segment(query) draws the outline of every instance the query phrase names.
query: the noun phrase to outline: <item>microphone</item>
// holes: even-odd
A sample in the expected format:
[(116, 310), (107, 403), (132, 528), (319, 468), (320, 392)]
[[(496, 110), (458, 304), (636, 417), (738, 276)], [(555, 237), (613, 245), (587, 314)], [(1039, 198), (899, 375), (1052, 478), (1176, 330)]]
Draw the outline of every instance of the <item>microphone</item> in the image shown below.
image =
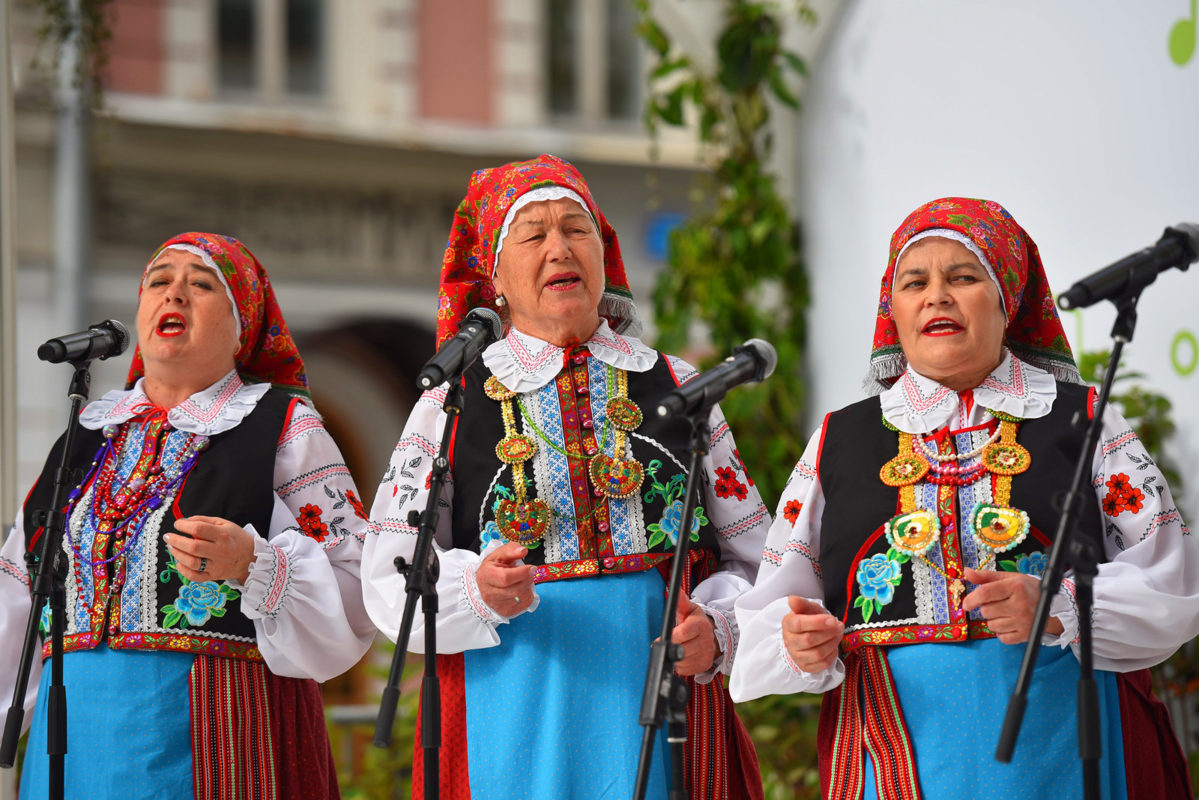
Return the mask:
[(120, 321), (111, 319), (91, 326), (87, 330), (50, 339), (37, 348), (37, 355), (40, 360), (52, 363), (89, 361), (97, 358), (103, 360), (123, 353), (129, 342), (129, 334), (126, 327)]
[(480, 307), (468, 312), (459, 327), (458, 333), (444, 344), (422, 369), (417, 378), (417, 385), (424, 391), (451, 380), (457, 379), (474, 362), (485, 347), (499, 339), (502, 333), (502, 325), (499, 315), (491, 309)]
[(1199, 259), (1199, 225), (1192, 223), (1181, 223), (1167, 228), (1156, 244), (1132, 254), (1077, 282), (1058, 298), (1058, 306), (1067, 310), (1086, 307), (1105, 299), (1115, 301), (1152, 283), (1160, 272), (1173, 267), (1185, 271), (1191, 263)]
[(777, 363), (777, 353), (771, 344), (761, 339), (753, 338), (734, 350), (734, 354), (716, 366), (690, 379), (664, 397), (656, 408), (659, 417), (688, 416), (700, 410), (709, 408), (725, 396), (729, 390), (744, 382), (759, 382), (772, 375)]

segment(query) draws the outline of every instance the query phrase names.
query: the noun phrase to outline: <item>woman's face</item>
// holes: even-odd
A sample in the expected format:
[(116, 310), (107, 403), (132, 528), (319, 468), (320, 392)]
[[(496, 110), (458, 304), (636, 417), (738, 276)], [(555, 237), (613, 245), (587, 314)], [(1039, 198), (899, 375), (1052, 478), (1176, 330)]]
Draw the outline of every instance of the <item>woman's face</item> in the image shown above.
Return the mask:
[(214, 381), (232, 369), (239, 344), (232, 306), (220, 278), (194, 254), (180, 249), (166, 249), (158, 256), (145, 274), (137, 314), (138, 342), (145, 365), (147, 378), (161, 378), (169, 368), (183, 368), (191, 375), (208, 378)]
[(505, 298), (513, 328), (561, 346), (572, 340), (586, 341), (599, 324), (598, 305), (604, 289), (603, 248), (599, 233), (589, 212), (572, 199), (562, 199), (529, 203), (515, 214), (500, 252), (494, 283), (496, 292)]
[(958, 391), (978, 386), (1000, 361), (1006, 323), (998, 288), (977, 258), (960, 242), (938, 237), (931, 237), (917, 242), (903, 254), (895, 270), (891, 311), (903, 351), (910, 365), (916, 372)]

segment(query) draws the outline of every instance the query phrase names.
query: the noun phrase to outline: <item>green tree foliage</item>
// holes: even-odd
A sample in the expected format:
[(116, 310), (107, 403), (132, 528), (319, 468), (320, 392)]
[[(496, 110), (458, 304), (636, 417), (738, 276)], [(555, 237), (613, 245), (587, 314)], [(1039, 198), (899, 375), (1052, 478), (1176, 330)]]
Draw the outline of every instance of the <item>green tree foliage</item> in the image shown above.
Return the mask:
[[(788, 80), (807, 72), (802, 58), (784, 48), (779, 13), (772, 3), (725, 0), (713, 69), (704, 72), (690, 55), (681, 52), (653, 15), (650, 0), (637, 0), (638, 31), (655, 56), (645, 117), (651, 132), (660, 125), (683, 126), (692, 121), (711, 162), (700, 209), (670, 235), (670, 266), (659, 277), (654, 296), (659, 348), (670, 353), (687, 350), (697, 323), (706, 328), (712, 347), (707, 366), (750, 338), (762, 338), (775, 345), (780, 363), (772, 378), (758, 386), (740, 388), (721, 403), (737, 436), (743, 461), (749, 465), (765, 501), (771, 505), (803, 448), (800, 425), (805, 393), (803, 371), (809, 285), (800, 256), (798, 228), (766, 165), (773, 145), (770, 131), (771, 99), (796, 110), (800, 104)], [(804, 17), (812, 17), (806, 5), (799, 4)]]
[[(712, 167), (702, 193), (706, 202), (671, 235), (669, 265), (659, 278), (654, 297), (659, 349), (672, 353), (687, 350), (697, 323), (707, 329), (714, 361), (752, 337), (769, 340), (778, 350), (778, 368), (769, 380), (758, 386), (740, 387), (721, 403), (765, 502), (771, 507), (803, 449), (801, 417), (806, 393), (804, 379), (808, 282), (800, 254), (799, 228), (766, 165), (772, 148), (770, 121), (772, 101), (797, 111), (800, 103), (789, 81), (807, 73), (803, 59), (783, 47), (780, 11), (774, 3), (725, 0), (713, 67), (705, 72), (690, 55), (681, 52), (652, 13), (650, 0), (638, 0), (639, 33), (657, 57), (651, 75), (645, 122), (653, 133), (659, 125), (684, 126), (692, 121)], [(819, 695), (770, 696), (737, 707), (757, 747), (767, 799), (818, 798), (820, 789), (816, 753)], [(814, 14), (802, 1), (796, 6), (801, 21), (814, 22)]]

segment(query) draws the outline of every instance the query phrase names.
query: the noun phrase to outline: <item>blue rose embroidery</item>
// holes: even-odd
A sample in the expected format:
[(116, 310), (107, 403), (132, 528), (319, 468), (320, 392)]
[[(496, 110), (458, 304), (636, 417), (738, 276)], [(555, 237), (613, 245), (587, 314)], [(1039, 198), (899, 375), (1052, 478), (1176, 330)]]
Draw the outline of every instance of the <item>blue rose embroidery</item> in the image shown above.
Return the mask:
[(493, 521), (487, 522), (480, 535), (481, 549), (486, 548), (489, 543), (493, 541), (498, 541), (502, 542), (506, 541), (499, 529), (497, 524)]
[(1017, 562), (1017, 569), (1019, 573), (1039, 577), (1047, 565), (1047, 558), (1044, 553), (1039, 551), (1028, 555), (1022, 556)]
[(864, 622), (868, 622), (874, 614), (881, 612), (881, 608), (892, 602), (895, 588), (901, 582), (901, 560), (888, 557), (892, 554), (877, 553), (871, 557), (860, 562), (857, 570), (856, 577), (860, 592), (854, 603), (854, 607), (861, 609)]
[(1020, 556), (1017, 560), (1005, 559), (1000, 562), (1000, 567), (1003, 571), (1014, 572), (1039, 577), (1047, 565), (1047, 556), (1042, 552), (1038, 552)]
[[(654, 547), (668, 538), (672, 545), (676, 544), (683, 510), (683, 500), (674, 500), (664, 511), (660, 521), (647, 526), (647, 530), (651, 533), (648, 543), (648, 547)], [(698, 541), (701, 527), (708, 523), (702, 506), (696, 506), (692, 517), (689, 538), (693, 541)]]
[(173, 627), (202, 626), (213, 617), (221, 617), (225, 615), (227, 602), (240, 596), (238, 592), (225, 584), (214, 581), (195, 582), (185, 581), (180, 588), (179, 595), (174, 603), (163, 608), (164, 616), (163, 627)]

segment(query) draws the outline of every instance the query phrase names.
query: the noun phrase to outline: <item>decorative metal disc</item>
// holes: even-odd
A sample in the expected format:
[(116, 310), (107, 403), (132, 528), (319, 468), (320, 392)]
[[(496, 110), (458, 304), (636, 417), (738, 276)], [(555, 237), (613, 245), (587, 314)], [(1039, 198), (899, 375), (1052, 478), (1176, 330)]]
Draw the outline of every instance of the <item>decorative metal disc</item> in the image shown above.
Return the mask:
[(987, 470), (994, 474), (1011, 476), (1025, 472), (1031, 464), (1031, 453), (1022, 445), (1015, 442), (1007, 442), (999, 441), (986, 446), (981, 455), (981, 460)]
[(520, 434), (513, 434), (502, 439), (496, 446), (496, 455), (499, 460), (510, 465), (524, 462), (532, 457), (536, 451), (536, 444), (530, 437)]
[(895, 550), (913, 556), (923, 556), (936, 544), (940, 536), (940, 523), (936, 515), (926, 510), (917, 510), (897, 515), (888, 521), (885, 526), (885, 534), (888, 541)]
[(928, 473), (929, 466), (926, 460), (913, 454), (897, 455), (885, 463), (880, 470), (879, 476), (883, 483), (889, 486), (898, 487), (917, 484)]
[(624, 498), (633, 494), (639, 489), (644, 477), (644, 467), (635, 460), (615, 459), (605, 454), (600, 454), (590, 460), (589, 471), (593, 484), (597, 491), (610, 498)]
[(979, 544), (995, 553), (1007, 551), (1019, 545), (1028, 535), (1030, 528), (1029, 518), (1027, 512), (1013, 507), (988, 504), (980, 504), (973, 513), (970, 520), (972, 535)]
[(516, 392), (507, 388), (493, 375), (486, 380), (484, 384), (484, 390), (486, 395), (490, 398), (497, 401), (503, 401), (511, 398), (515, 396)]
[(543, 537), (548, 527), (551, 513), (547, 504), (538, 497), (530, 501), (520, 503), (512, 499), (501, 500), (496, 511), (496, 525), (507, 540), (529, 547), (534, 547)]
[(631, 431), (640, 426), (643, 421), (643, 413), (635, 402), (626, 397), (614, 397), (607, 402), (607, 414), (612, 425), (619, 430)]

